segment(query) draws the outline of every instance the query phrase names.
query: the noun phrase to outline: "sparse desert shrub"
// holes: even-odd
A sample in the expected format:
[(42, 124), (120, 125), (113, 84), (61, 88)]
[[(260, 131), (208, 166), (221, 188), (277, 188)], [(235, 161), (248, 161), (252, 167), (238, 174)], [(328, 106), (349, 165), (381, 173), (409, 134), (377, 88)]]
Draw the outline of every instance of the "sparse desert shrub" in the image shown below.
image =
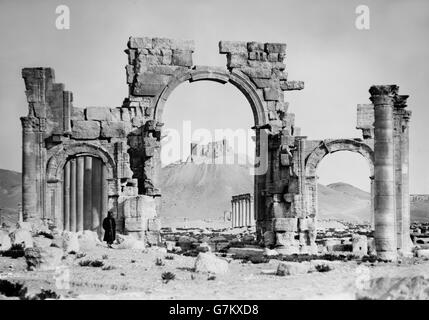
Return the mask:
[(54, 299), (58, 299), (61, 297), (57, 293), (49, 289), (48, 290), (42, 289), (41, 292), (34, 295), (24, 299), (27, 300), (39, 300)]
[(332, 270), (330, 266), (326, 264), (318, 264), (320, 265), (316, 265), (315, 268), (318, 272), (327, 272)]
[(188, 250), (182, 254), (185, 256), (197, 257), (200, 252), (198, 250), (192, 249), (193, 250)]
[(164, 283), (168, 283), (170, 281), (175, 279), (175, 274), (171, 272), (163, 272), (161, 276), (161, 280), (162, 279)]
[(132, 258), (131, 263), (135, 263), (137, 261), (133, 259)]
[(214, 275), (209, 275), (208, 279), (206, 279), (210, 281), (211, 280), (215, 280), (216, 278), (216, 276)]
[(161, 258), (156, 258), (155, 263), (156, 266), (164, 266), (164, 263)]
[(10, 249), (3, 252), (2, 253), (3, 256), (8, 257), (15, 259), (17, 258), (24, 257), (25, 253), (24, 252), (24, 246), (21, 244), (13, 244)]
[(104, 266), (104, 262), (100, 260), (84, 260), (79, 262), (79, 265), (83, 267), (102, 267)]
[(7, 280), (1, 280), (0, 278), (0, 293), (5, 296), (8, 297), (17, 297), (24, 298), (27, 292), (27, 288), (21, 283), (17, 282), (18, 283), (11, 282)]
[(102, 270), (106, 271), (111, 270), (117, 269), (116, 268), (116, 267), (112, 265), (106, 265), (102, 267)]
[(362, 258), (362, 262), (368, 262), (373, 263), (379, 261), (381, 262), (383, 260), (379, 259), (376, 255), (366, 255), (368, 256), (363, 256)]
[(174, 256), (170, 255), (168, 255), (164, 257), (166, 258), (164, 259), (169, 260), (174, 260)]
[(42, 236), (49, 239), (54, 239), (54, 236), (51, 234), (44, 231), (39, 231), (37, 234), (37, 236)]
[(106, 254), (104, 254), (103, 256), (102, 254), (102, 259), (106, 260), (110, 257)]
[(72, 255), (77, 255), (77, 252), (73, 251), (70, 251), (69, 254)]

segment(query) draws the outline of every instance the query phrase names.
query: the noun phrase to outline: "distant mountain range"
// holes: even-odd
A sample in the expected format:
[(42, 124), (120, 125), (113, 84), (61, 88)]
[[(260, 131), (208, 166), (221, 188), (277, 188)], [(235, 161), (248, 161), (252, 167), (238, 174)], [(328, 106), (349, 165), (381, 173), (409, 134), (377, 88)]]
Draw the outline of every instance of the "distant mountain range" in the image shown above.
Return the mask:
[(17, 221), (18, 215), (18, 206), (21, 202), (21, 173), (16, 172), (2, 169), (0, 169), (0, 218), (2, 218), (1, 222), (12, 223)]
[[(225, 210), (231, 210), (231, 196), (243, 193), (253, 193), (253, 177), (249, 172), (249, 167), (245, 165), (229, 164), (194, 163), (189, 161), (170, 164), (162, 169), (160, 180), (162, 195), (162, 217), (186, 217), (191, 220), (195, 219), (218, 218), (222, 217)], [(347, 183), (338, 182), (325, 186), (319, 184), (318, 189), (319, 211), (319, 217), (325, 219), (336, 219), (357, 222), (370, 221), (370, 194)], [(21, 201), (21, 173), (0, 169), (0, 213), (3, 222), (12, 223), (17, 220), (18, 212), (18, 205)], [(429, 222), (429, 199), (417, 199), (411, 202), (411, 221)]]

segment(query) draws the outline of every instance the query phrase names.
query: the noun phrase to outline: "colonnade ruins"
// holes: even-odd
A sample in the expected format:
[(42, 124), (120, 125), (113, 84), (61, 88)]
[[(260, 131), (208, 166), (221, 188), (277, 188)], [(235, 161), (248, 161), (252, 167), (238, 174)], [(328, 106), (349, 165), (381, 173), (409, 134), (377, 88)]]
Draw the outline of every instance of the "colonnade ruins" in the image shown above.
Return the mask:
[(227, 57), (226, 68), (193, 65), (194, 42), (160, 38), (132, 37), (128, 40), (126, 75), (130, 93), (120, 107), (74, 107), (72, 92), (66, 91), (63, 84), (55, 83), (54, 70), (50, 68), (26, 68), (22, 70), (29, 107), (28, 115), (21, 118), (23, 133), (23, 217), (27, 222), (49, 221), (61, 229), (80, 231), (86, 229), (101, 232), (100, 222), (110, 209), (116, 216), (118, 231), (132, 235), (152, 245), (158, 245), (160, 228), (159, 216), (162, 191), (159, 186), (160, 154), (163, 107), (171, 92), (181, 83), (206, 80), (232, 84), (245, 95), (253, 112), (257, 159), (254, 189), (254, 203), (257, 235), (268, 247), (273, 245), (287, 253), (315, 253), (317, 206), (317, 164), (329, 153), (345, 150), (359, 153), (367, 159), (370, 167), (375, 228), (375, 241), (377, 253), (382, 259), (395, 260), (398, 254), (410, 254), (410, 212), (408, 182), (408, 123), (411, 113), (405, 109), (407, 96), (398, 95), (398, 87), (394, 85), (371, 86), (370, 91), (371, 104), (358, 105), (357, 126), (363, 133), (363, 138), (308, 140), (294, 124), (294, 114), (288, 112), (288, 102), (284, 102), (284, 91), (304, 89), (303, 81), (289, 81), (284, 62), (286, 45), (281, 43), (237, 42), (219, 41), (219, 52)]

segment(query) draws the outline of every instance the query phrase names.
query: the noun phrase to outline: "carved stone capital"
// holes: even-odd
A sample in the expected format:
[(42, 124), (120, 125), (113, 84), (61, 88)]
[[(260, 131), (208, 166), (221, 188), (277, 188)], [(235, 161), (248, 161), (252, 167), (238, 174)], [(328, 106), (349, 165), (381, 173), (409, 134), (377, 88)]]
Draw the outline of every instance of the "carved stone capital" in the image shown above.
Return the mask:
[(403, 108), (407, 107), (407, 100), (409, 97), (409, 95), (396, 95), (394, 101), (394, 106), (397, 108)]
[(32, 132), (39, 131), (40, 127), (40, 123), (38, 118), (28, 116), (30, 117), (22, 117), (20, 118), (22, 126), (24, 132)]

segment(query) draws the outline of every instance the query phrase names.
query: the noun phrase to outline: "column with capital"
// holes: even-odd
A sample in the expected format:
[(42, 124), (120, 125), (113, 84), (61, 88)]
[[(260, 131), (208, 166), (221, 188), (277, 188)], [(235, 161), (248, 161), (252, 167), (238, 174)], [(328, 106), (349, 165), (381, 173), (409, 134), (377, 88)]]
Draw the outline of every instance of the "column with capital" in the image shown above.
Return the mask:
[(394, 155), (394, 121), (393, 110), (394, 100), (398, 90), (398, 86), (394, 85), (381, 85), (379, 86), (372, 86), (369, 91), (371, 95), (370, 99), (374, 105), (374, 159), (374, 205), (375, 243), (377, 254), (381, 259), (390, 260), (397, 260), (397, 252), (395, 220), (395, 188)]
[(406, 110), (408, 95), (398, 95), (394, 101), (395, 113), (399, 119), (398, 123), (399, 143), (398, 150), (400, 154), (400, 161), (397, 167), (400, 174), (397, 178), (398, 192), (396, 196), (398, 200), (396, 202), (401, 204), (400, 210), (397, 210), (397, 219), (398, 221), (397, 226), (398, 248), (402, 255), (411, 256), (410, 223), (410, 206), (409, 183), (409, 120), (411, 116), (411, 111)]

